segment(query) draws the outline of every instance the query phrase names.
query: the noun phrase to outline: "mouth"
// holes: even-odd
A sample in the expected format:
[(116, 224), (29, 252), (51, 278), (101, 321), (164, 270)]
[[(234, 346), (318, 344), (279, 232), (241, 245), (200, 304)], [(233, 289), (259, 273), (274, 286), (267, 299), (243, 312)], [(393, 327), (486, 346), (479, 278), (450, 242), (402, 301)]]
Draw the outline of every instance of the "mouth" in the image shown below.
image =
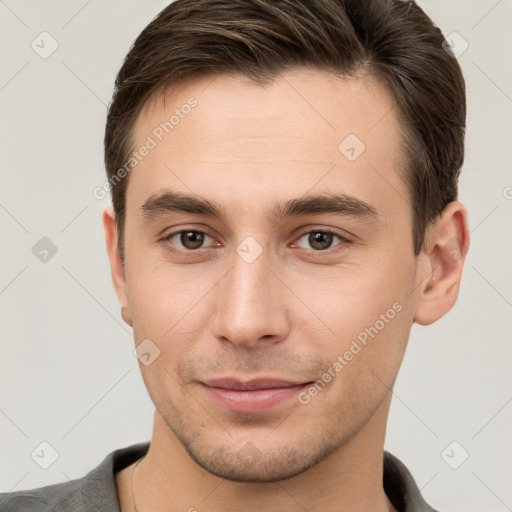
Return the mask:
[(284, 405), (304, 389), (312, 382), (301, 382), (270, 378), (262, 378), (244, 381), (234, 378), (204, 380), (200, 384), (208, 397), (217, 404), (232, 412), (248, 414), (267, 411)]

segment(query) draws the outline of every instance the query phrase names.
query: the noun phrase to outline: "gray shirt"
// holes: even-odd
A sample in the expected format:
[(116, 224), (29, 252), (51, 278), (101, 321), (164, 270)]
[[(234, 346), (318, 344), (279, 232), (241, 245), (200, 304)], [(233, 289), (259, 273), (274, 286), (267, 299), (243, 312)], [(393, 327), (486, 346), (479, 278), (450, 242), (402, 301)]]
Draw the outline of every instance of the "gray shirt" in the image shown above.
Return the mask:
[[(35, 489), (8, 493), (0, 493), (0, 512), (120, 512), (114, 474), (147, 454), (150, 442), (146, 442), (115, 450), (105, 457), (102, 463), (83, 477), (69, 481)], [(384, 452), (384, 466), (383, 481), (384, 489), (389, 499), (399, 512), (437, 512), (424, 501), (411, 474), (402, 462), (388, 452)]]

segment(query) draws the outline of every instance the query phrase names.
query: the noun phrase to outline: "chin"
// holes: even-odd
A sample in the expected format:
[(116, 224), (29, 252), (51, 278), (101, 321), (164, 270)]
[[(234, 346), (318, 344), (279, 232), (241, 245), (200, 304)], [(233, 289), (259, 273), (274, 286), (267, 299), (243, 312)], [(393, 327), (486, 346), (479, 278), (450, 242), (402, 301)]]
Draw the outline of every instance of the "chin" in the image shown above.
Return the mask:
[[(216, 476), (234, 482), (259, 483), (268, 483), (286, 480), (302, 473), (314, 466), (336, 450), (336, 446), (320, 445), (308, 445), (308, 450), (298, 450), (290, 446), (269, 448), (263, 452), (250, 442), (237, 451), (233, 447), (224, 445), (206, 454), (204, 450), (197, 450), (186, 447), (187, 451), (193, 460), (203, 469)], [(300, 446), (304, 446), (303, 443), (296, 443)]]

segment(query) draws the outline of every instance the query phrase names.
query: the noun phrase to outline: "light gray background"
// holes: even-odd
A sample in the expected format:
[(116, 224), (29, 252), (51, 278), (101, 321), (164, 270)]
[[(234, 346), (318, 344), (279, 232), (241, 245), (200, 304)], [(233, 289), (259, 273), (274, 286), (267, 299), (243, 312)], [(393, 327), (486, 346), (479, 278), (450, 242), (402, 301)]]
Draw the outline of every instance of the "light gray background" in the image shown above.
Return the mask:
[[(0, 491), (27, 489), (82, 476), (114, 449), (150, 439), (153, 409), (134, 357), (131, 331), (120, 319), (118, 303), (112, 287), (100, 216), (109, 199), (95, 200), (91, 190), (105, 182), (102, 148), (106, 106), (110, 99), (115, 76), (132, 41), (167, 2), (162, 0), (124, 2), (120, 0), (26, 1), (0, 0), (2, 66), (0, 71), (1, 167), (0, 217), (2, 244), (0, 287), (2, 338), (0, 377)], [(460, 186), (460, 198), (468, 206), (472, 238), (458, 304), (449, 315), (430, 327), (415, 326), (395, 391), (385, 447), (408, 465), (428, 501), (443, 511), (512, 511), (512, 452), (511, 319), (512, 295), (510, 263), (512, 259), (511, 224), (512, 198), (511, 153), (512, 72), (511, 1), (419, 1), (446, 35), (456, 31), (470, 44), (459, 58), (467, 81), (468, 104), (467, 153)], [(48, 31), (60, 46), (48, 59), (42, 59), (30, 46), (42, 31)], [(60, 455), (48, 469), (41, 469), (30, 455), (44, 441), (50, 443)], [(455, 440), (470, 456), (458, 469), (451, 469), (440, 454)], [(57, 254), (44, 264), (31, 251), (40, 238), (47, 237), (59, 248)], [(457, 462), (461, 447), (447, 453)]]

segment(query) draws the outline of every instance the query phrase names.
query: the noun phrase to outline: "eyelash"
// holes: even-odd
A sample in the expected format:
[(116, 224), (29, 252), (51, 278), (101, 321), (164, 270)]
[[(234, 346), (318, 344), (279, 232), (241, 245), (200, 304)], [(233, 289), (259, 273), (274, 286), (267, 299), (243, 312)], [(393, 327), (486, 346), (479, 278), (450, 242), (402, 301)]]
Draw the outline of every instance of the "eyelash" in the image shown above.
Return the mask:
[[(329, 229), (315, 229), (304, 232), (300, 235), (293, 244), (295, 245), (297, 242), (305, 236), (314, 233), (320, 233), (328, 235), (331, 235), (339, 240), (338, 244), (331, 246), (324, 250), (306, 249), (307, 252), (317, 255), (328, 254), (336, 250), (336, 247), (343, 246), (352, 242), (351, 240)], [(209, 234), (201, 230), (191, 229), (180, 229), (182, 230), (175, 231), (163, 237), (161, 241), (168, 242), (175, 236), (187, 232), (199, 233), (207, 236), (213, 239)], [(200, 252), (206, 248), (201, 247), (196, 249), (189, 249), (183, 248), (173, 249), (173, 251), (178, 252), (191, 254)]]

